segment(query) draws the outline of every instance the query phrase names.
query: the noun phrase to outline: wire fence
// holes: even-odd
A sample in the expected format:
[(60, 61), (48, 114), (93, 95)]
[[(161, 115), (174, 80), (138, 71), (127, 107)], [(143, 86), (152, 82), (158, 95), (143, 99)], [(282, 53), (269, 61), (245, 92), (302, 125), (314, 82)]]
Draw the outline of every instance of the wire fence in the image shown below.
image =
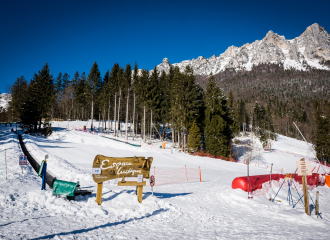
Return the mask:
[(154, 167), (155, 168), (151, 169), (151, 174), (153, 171), (153, 174), (155, 178), (155, 186), (158, 186), (168, 184), (178, 183), (183, 182), (196, 181), (196, 180), (201, 182), (202, 181), (201, 176), (201, 171), (200, 167), (196, 168), (186, 167), (186, 166), (181, 168), (169, 170), (162, 169)]

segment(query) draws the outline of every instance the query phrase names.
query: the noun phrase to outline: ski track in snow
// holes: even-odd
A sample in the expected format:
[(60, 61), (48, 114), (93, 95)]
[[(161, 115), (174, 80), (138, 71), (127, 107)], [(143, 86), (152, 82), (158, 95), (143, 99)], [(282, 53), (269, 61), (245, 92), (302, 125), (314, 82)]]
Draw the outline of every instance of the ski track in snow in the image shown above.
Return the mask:
[[(0, 127), (0, 151), (7, 148), (8, 181), (0, 180), (0, 238), (5, 239), (158, 239), (276, 239), (312, 239), (327, 239), (329, 234), (330, 189), (326, 186), (320, 186), (309, 191), (314, 199), (316, 191), (320, 191), (320, 211), (323, 219), (317, 219), (313, 211), (311, 216), (305, 215), (303, 206), (299, 204), (293, 209), (286, 200), (288, 187), (284, 185), (276, 199), (282, 201), (274, 203), (268, 200), (274, 197), (281, 184), (273, 182), (268, 191), (257, 190), (252, 200), (247, 199), (247, 193), (239, 189), (232, 189), (231, 185), (233, 178), (246, 175), (247, 166), (243, 164), (244, 154), (240, 158), (240, 163), (235, 163), (177, 153), (171, 154), (169, 142), (164, 150), (158, 148), (160, 143), (149, 145), (142, 143), (142, 147), (138, 148), (88, 133), (65, 130), (66, 122), (54, 124), (55, 132), (47, 138), (24, 135), (24, 143), (37, 161), (41, 161), (49, 153), (48, 168), (52, 175), (62, 180), (80, 182), (82, 189), (95, 190), (91, 196), (78, 196), (74, 202), (53, 196), (51, 190), (41, 191), (41, 181), (30, 165), (25, 166), (23, 175), (17, 158), (22, 153), (15, 133), (10, 133), (10, 128)], [(103, 186), (102, 205), (98, 206), (95, 201), (96, 197), (96, 184), (92, 178), (91, 171), (93, 159), (98, 154), (114, 157), (141, 156), (154, 158), (152, 166), (164, 169), (176, 169), (184, 166), (191, 167), (202, 167), (202, 182), (192, 181), (158, 186), (154, 187), (154, 195), (152, 198), (150, 185), (145, 186), (142, 205), (137, 200), (134, 187), (118, 187), (115, 180), (105, 182)], [(253, 152), (253, 160), (250, 166), (250, 175), (269, 174), (269, 164), (274, 163), (273, 172), (279, 172), (283, 168), (284, 173), (291, 173), (295, 171), (296, 163), (300, 158), (294, 154), (311, 158), (312, 154), (304, 142), (279, 135), (278, 141), (274, 142), (272, 147), (277, 152), (267, 153), (257, 151)], [(69, 122), (77, 127), (81, 127), (85, 122)], [(255, 147), (261, 147), (259, 140), (254, 140)], [(240, 137), (241, 141), (249, 141), (249, 138)], [(294, 192), (293, 196), (296, 201), (300, 198)], [(301, 193), (301, 186), (296, 186)], [(319, 166), (313, 162), (312, 167)]]

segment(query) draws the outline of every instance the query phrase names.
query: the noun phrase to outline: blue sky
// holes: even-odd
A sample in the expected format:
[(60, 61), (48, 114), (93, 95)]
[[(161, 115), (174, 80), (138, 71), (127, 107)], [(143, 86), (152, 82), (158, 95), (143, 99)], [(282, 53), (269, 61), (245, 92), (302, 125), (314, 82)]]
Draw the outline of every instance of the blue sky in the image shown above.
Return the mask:
[(172, 64), (201, 56), (208, 58), (222, 53), (231, 45), (240, 46), (248, 42), (261, 39), (271, 30), (290, 39), (300, 35), (307, 27), (316, 22), (330, 32), (329, 1), (207, 1), (104, 1), (66, 0), (32, 1), (5, 1), (1, 0), (0, 15), (0, 93), (7, 92), (6, 86), (13, 84), (16, 79), (22, 75), (29, 81), (47, 62), (55, 79), (60, 72), (67, 72), (72, 78), (76, 71), (89, 73), (92, 65), (96, 60), (98, 64), (102, 75), (117, 62), (124, 68), (128, 62), (133, 66), (136, 61), (139, 68), (152, 69), (161, 62), (166, 56)]

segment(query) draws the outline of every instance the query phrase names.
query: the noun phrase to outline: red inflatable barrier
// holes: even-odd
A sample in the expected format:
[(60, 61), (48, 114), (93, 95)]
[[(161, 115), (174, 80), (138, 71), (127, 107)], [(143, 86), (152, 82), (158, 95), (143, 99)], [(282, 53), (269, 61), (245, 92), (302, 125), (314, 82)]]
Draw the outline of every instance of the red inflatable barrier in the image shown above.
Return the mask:
[[(252, 192), (256, 190), (256, 189), (260, 189), (262, 188), (262, 184), (269, 181), (270, 180), (270, 176), (269, 174), (267, 175), (261, 175), (249, 176), (249, 190)], [(233, 180), (232, 184), (232, 188), (235, 189), (239, 188), (247, 192), (248, 190), (248, 179), (247, 175), (242, 177), (238, 177)], [(307, 176), (307, 184), (311, 186), (315, 185), (317, 186), (320, 184), (319, 179), (319, 174), (314, 172), (311, 176)], [(274, 180), (279, 181), (280, 179), (284, 179), (287, 175), (279, 174), (272, 174), (271, 176), (271, 180)], [(294, 180), (300, 184), (302, 184), (302, 177), (295, 174), (294, 179)]]

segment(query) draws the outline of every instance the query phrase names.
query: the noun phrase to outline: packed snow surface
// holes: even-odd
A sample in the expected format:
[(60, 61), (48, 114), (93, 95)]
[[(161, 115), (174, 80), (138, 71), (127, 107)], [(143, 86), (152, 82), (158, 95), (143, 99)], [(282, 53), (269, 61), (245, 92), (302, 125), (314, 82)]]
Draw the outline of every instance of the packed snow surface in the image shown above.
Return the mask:
[[(253, 193), (253, 199), (247, 199), (247, 193), (239, 189), (232, 189), (231, 184), (234, 178), (247, 175), (247, 166), (242, 162), (251, 154), (246, 150), (253, 146), (252, 161), (250, 165), (250, 175), (269, 174), (270, 166), (273, 162), (273, 172), (293, 173), (296, 168), (296, 163), (300, 158), (313, 159), (313, 154), (305, 142), (279, 135), (272, 145), (273, 152), (265, 152), (261, 147), (259, 140), (248, 136), (239, 138), (240, 143), (235, 146), (235, 151), (239, 152), (240, 157), (237, 163), (190, 155), (176, 151), (171, 151), (169, 141), (164, 149), (160, 149), (161, 142), (154, 141), (151, 145), (142, 142), (140, 147), (135, 147), (94, 134), (73, 130), (72, 127), (81, 128), (86, 122), (53, 122), (54, 132), (49, 138), (22, 135), (28, 149), (37, 161), (41, 161), (49, 153), (48, 170), (54, 176), (64, 181), (80, 182), (82, 189), (94, 190), (93, 195), (76, 197), (76, 202), (53, 196), (51, 190), (41, 191), (41, 181), (30, 165), (24, 166), (23, 173), (18, 163), (18, 157), (22, 154), (16, 134), (10, 132), (10, 128), (0, 127), (0, 164), (4, 162), (4, 155), (2, 150), (6, 149), (6, 158), (8, 166), (8, 181), (1, 175), (0, 186), (0, 239), (179, 239), (324, 239), (328, 239), (330, 214), (330, 190), (326, 185), (312, 188), (308, 191), (315, 201), (316, 190), (320, 192), (320, 210), (322, 219), (318, 219), (313, 210), (311, 216), (307, 216), (301, 203), (292, 208), (287, 201), (288, 185), (284, 184), (274, 202), (269, 201), (278, 192), (281, 182), (265, 183), (264, 188)], [(152, 167), (169, 170), (184, 167), (201, 167), (202, 183), (198, 180), (155, 186), (153, 197), (149, 183), (143, 190), (143, 203), (138, 203), (134, 187), (118, 187), (115, 179), (103, 184), (102, 206), (96, 204), (96, 184), (91, 177), (92, 163), (97, 154), (113, 157), (130, 157), (137, 156), (154, 157)], [(293, 198), (295, 202), (300, 198), (294, 190)], [(301, 185), (296, 183), (299, 194), (302, 194)], [(312, 161), (312, 168), (318, 169), (318, 164)], [(141, 139), (137, 138), (134, 144), (140, 144)], [(167, 178), (174, 178), (170, 170)], [(127, 141), (134, 143), (130, 136)], [(112, 133), (105, 136), (114, 137)], [(125, 140), (124, 135), (119, 139)]]

